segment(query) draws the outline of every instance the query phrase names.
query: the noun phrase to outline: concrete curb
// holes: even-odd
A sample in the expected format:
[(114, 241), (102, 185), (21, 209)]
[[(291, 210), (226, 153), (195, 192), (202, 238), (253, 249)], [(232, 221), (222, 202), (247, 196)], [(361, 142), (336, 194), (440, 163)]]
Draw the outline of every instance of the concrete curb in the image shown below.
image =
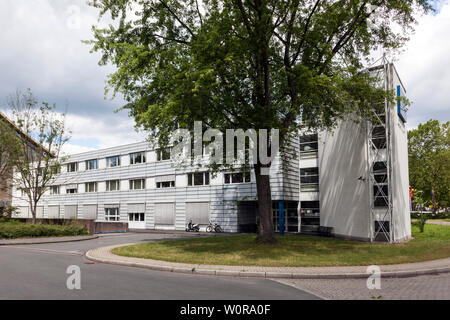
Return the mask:
[[(123, 260), (124, 257), (111, 254), (115, 258), (109, 258), (99, 257), (95, 255), (94, 251), (102, 248), (98, 248), (85, 252), (86, 259), (100, 263), (143, 268), (156, 271), (162, 271), (189, 274), (222, 276), (241, 277), (273, 278), (296, 279), (355, 279), (368, 278), (369, 273), (323, 273), (311, 274), (307, 273), (267, 272), (244, 271), (212, 269), (197, 269), (197, 267), (188, 268), (184, 267), (177, 267), (152, 264), (149, 262), (142, 263)], [(423, 269), (403, 271), (397, 271), (381, 272), (381, 277), (386, 278), (397, 278), (414, 277), (424, 275), (446, 273), (450, 272), (450, 266), (446, 267), (430, 269)], [(114, 248), (130, 244), (121, 244), (121, 245), (110, 247), (109, 252)]]
[[(37, 244), (54, 243), (69, 242), (73, 242), (89, 240), (98, 238), (98, 235), (90, 235), (88, 236), (78, 236), (78, 238), (74, 238), (77, 236), (64, 237), (60, 237), (59, 239), (54, 237), (50, 237), (46, 238), (45, 237), (39, 238), (32, 238), (16, 239), (0, 240), (0, 246), (16, 245)], [(27, 241), (24, 240), (29, 240)]]

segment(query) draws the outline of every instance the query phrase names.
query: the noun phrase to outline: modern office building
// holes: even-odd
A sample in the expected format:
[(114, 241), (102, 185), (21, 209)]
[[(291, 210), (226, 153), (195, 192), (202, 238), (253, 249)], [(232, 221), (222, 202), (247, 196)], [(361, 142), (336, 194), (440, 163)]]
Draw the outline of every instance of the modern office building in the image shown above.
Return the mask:
[[(411, 237), (408, 190), (409, 184), (408, 175), (407, 134), (405, 116), (400, 105), (386, 104), (376, 116), (380, 121), (374, 125), (372, 121), (342, 121), (334, 131), (300, 134), (292, 139), (289, 160), (282, 165), (278, 157), (274, 160), (270, 172), (275, 230), (285, 232), (317, 232), (320, 226), (333, 228), (332, 233), (338, 237), (368, 241), (402, 241)], [(71, 155), (63, 167), (60, 175), (42, 200), (38, 213), (40, 218), (95, 219), (99, 221), (120, 221), (129, 223), (129, 228), (183, 230), (189, 219), (206, 226), (210, 219), (220, 224), (225, 231), (234, 232), (255, 231), (257, 221), (256, 188), (254, 173), (224, 171), (214, 175), (206, 170), (198, 170), (192, 167), (175, 167), (167, 151), (152, 150), (146, 141), (132, 144)], [(385, 64), (370, 70), (379, 74), (384, 86), (402, 95), (405, 91), (393, 64)], [(14, 205), (20, 209), (18, 216), (25, 217), (29, 215), (26, 201), (20, 198), (20, 188), (16, 188)]]

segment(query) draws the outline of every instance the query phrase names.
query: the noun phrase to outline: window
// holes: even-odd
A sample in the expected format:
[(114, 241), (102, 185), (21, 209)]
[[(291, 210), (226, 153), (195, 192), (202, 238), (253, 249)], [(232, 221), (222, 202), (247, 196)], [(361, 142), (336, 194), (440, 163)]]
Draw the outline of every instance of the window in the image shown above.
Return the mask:
[(189, 173), (188, 176), (188, 186), (207, 185), (209, 185), (209, 172), (199, 172), (197, 173)]
[(374, 202), (374, 206), (377, 207), (384, 207), (388, 206), (388, 185), (383, 185), (379, 184), (373, 186)]
[(66, 186), (66, 193), (68, 194), (72, 194), (77, 193), (77, 186), (75, 185), (69, 185), (71, 186)]
[(386, 130), (384, 126), (374, 126), (372, 130), (372, 137), (373, 147), (377, 149), (385, 149), (386, 147)]
[(21, 197), (24, 197), (28, 196), (29, 190), (28, 188), (21, 188), (20, 191), (21, 193)]
[(242, 173), (243, 172), (238, 172), (236, 173), (225, 173), (224, 176), (224, 180), (225, 184), (236, 183), (252, 182), (251, 181), (251, 177), (250, 172), (246, 172)]
[(71, 163), (67, 164), (67, 172), (74, 172), (78, 171), (78, 163), (76, 162)]
[(316, 153), (318, 149), (318, 135), (316, 134), (312, 134), (308, 135), (300, 136), (300, 153), (309, 153), (313, 152)]
[(98, 167), (98, 161), (97, 159), (93, 159), (91, 160), (87, 160), (86, 163), (86, 170), (90, 170), (97, 169)]
[(106, 181), (106, 191), (116, 191), (120, 190), (120, 181), (118, 180), (108, 180), (110, 181)]
[[(192, 157), (193, 157), (198, 155), (195, 155), (195, 140), (193, 139), (191, 139), (191, 153)], [(206, 150), (206, 146), (204, 142), (202, 140), (201, 154), (202, 156), (205, 155)]]
[(145, 221), (145, 214), (143, 213), (129, 213), (129, 221)]
[(105, 221), (120, 221), (119, 208), (105, 208)]
[(390, 222), (388, 221), (374, 221), (375, 227), (375, 232), (390, 232)]
[(159, 181), (161, 182), (156, 182), (156, 187), (159, 188), (166, 188), (175, 187), (175, 181)]
[(168, 160), (170, 160), (171, 156), (170, 157), (171, 152), (171, 148), (167, 148), (163, 149), (158, 149), (157, 152), (157, 161)]
[(320, 208), (319, 201), (301, 201), (301, 207), (300, 211), (301, 217), (315, 216), (319, 216)]
[(317, 167), (313, 167), (311, 168), (302, 168), (300, 171), (300, 175), (301, 183), (304, 184), (318, 184), (319, 180), (318, 172), (318, 168)]
[(384, 207), (388, 206), (388, 188), (387, 181), (388, 183), (387, 176), (387, 167), (385, 162), (380, 161), (374, 163), (372, 169), (374, 176), (374, 180), (375, 185), (373, 186), (374, 206), (377, 207)]
[(301, 168), (300, 170), (300, 174), (301, 190), (304, 191), (318, 191), (319, 177), (318, 167), (312, 167), (310, 168)]
[(145, 179), (134, 179), (129, 181), (130, 190), (136, 190), (145, 189)]
[(145, 152), (137, 152), (139, 153), (134, 153), (130, 154), (130, 164), (134, 164), (145, 163), (146, 161)]
[(175, 187), (175, 183), (176, 177), (175, 175), (165, 175), (163, 176), (159, 176), (155, 177), (156, 188), (168, 188)]
[(375, 162), (373, 166), (373, 169), (374, 179), (376, 183), (387, 183), (387, 170), (386, 163), (384, 162)]
[(90, 182), (85, 184), (85, 192), (97, 192), (97, 182)]
[(112, 156), (114, 157), (110, 157), (106, 158), (106, 161), (107, 167), (115, 167), (120, 166), (120, 156)]
[(60, 193), (59, 186), (51, 186), (50, 189), (50, 193), (51, 195), (55, 195)]

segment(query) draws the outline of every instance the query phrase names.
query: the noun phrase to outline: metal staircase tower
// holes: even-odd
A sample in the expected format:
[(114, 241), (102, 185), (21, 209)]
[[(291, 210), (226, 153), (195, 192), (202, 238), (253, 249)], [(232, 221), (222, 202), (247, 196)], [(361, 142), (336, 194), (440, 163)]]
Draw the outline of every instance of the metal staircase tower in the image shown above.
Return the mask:
[[(392, 112), (390, 110), (390, 104), (386, 98), (380, 105), (375, 106), (372, 117), (367, 122), (368, 145), (367, 150), (369, 186), (370, 216), (370, 236), (371, 241), (385, 241), (391, 243), (394, 241), (393, 227), (393, 206), (391, 180), (392, 182), (391, 131)], [(383, 55), (382, 64), (368, 70), (377, 76), (386, 91), (391, 89), (390, 69), (391, 65)]]

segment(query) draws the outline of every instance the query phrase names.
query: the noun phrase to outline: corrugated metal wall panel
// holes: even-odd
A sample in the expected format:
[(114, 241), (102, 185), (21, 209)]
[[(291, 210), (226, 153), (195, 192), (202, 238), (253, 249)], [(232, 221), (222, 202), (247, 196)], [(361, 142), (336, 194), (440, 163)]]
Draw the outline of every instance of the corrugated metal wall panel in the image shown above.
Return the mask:
[(43, 206), (40, 206), (36, 207), (36, 218), (42, 219), (43, 217), (44, 219), (44, 208)]
[(50, 219), (54, 219), (59, 218), (59, 213), (60, 207), (58, 206), (49, 206), (48, 209), (48, 218)]
[(77, 217), (77, 205), (66, 205), (64, 208), (64, 219), (76, 219)]
[(155, 227), (159, 225), (171, 225), (171, 226), (175, 224), (174, 203), (156, 203), (154, 209), (154, 219)]
[(127, 212), (130, 213), (144, 213), (145, 211), (145, 203), (141, 203), (143, 204), (127, 204), (128, 208)]
[(188, 221), (192, 218), (193, 223), (200, 224), (207, 224), (209, 223), (210, 215), (210, 206), (209, 202), (190, 202), (186, 203), (186, 221)]
[(83, 219), (97, 219), (97, 212), (98, 206), (96, 205), (83, 205)]

